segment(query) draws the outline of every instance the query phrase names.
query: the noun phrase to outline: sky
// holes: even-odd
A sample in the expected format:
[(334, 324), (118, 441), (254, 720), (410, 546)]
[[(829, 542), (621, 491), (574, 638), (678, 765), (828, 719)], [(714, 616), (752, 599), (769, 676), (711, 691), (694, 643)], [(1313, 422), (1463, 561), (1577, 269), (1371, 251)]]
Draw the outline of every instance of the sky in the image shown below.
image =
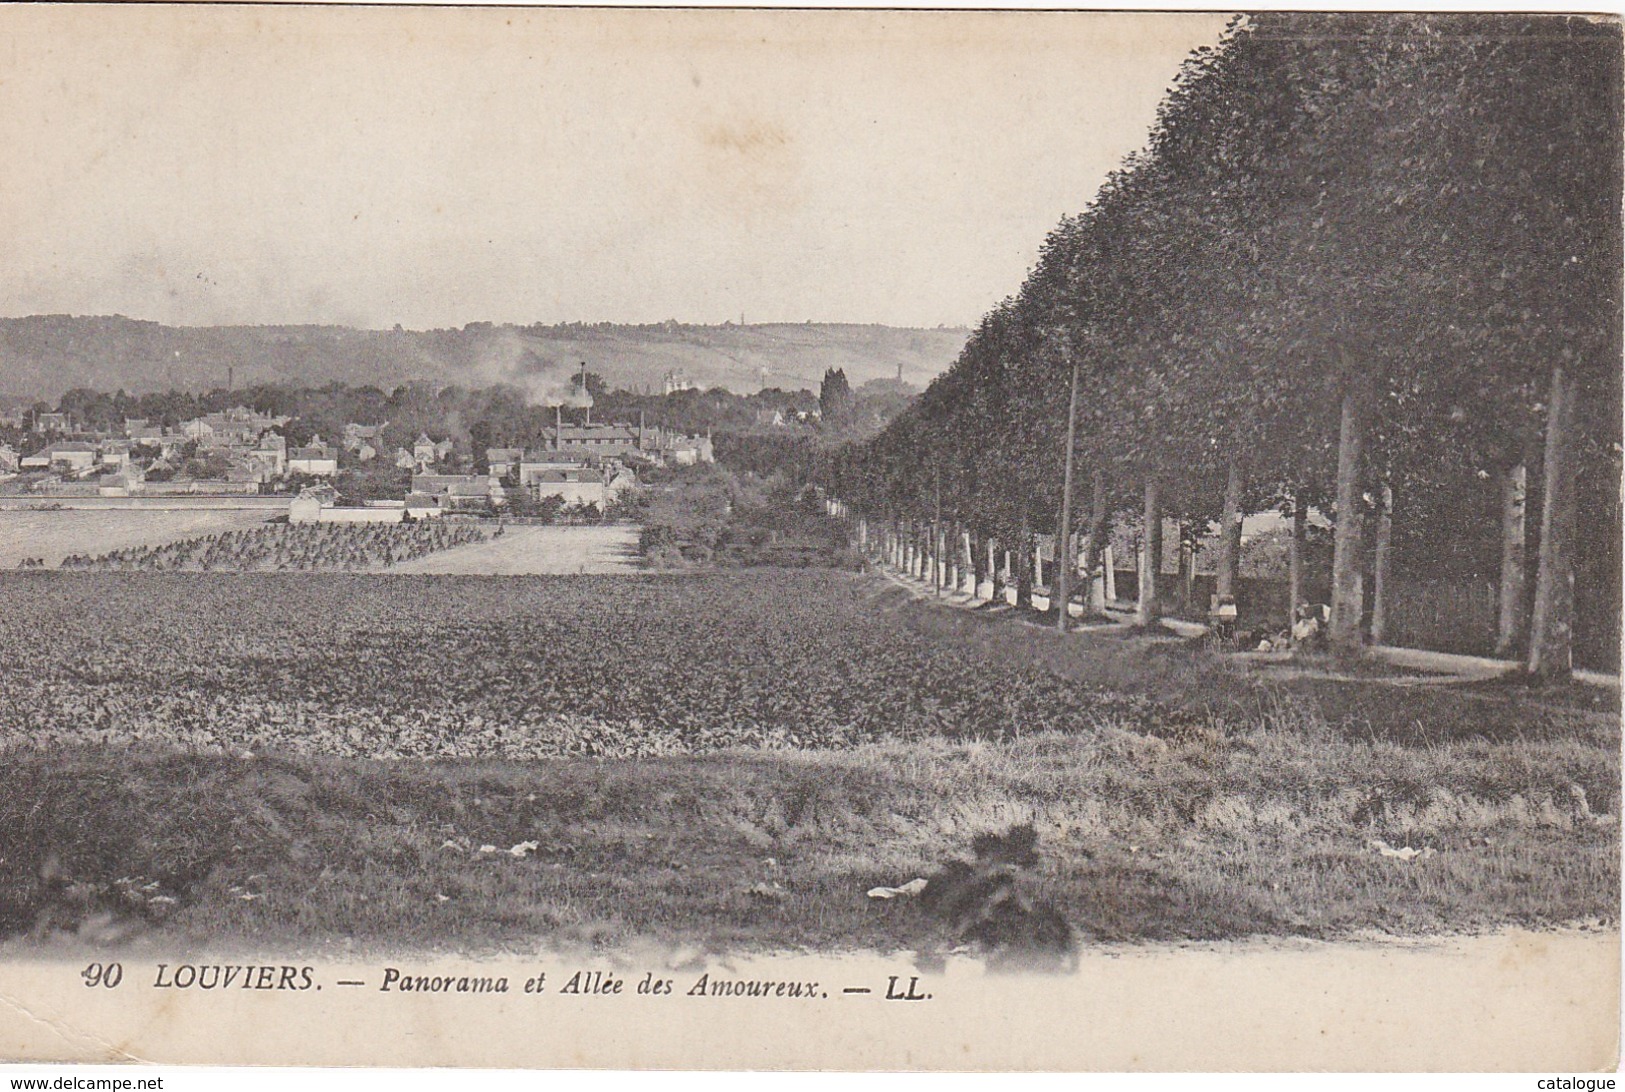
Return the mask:
[(0, 7), (0, 239), (0, 314), (121, 314), (173, 324), (326, 323), (418, 329), (488, 322), (833, 321), (968, 326), (1020, 285), (1046, 232), (1065, 214), (1084, 209), (1106, 174), (1145, 142), (1158, 103), (1190, 49), (1218, 41), (1227, 17), (1217, 14), (206, 7)]

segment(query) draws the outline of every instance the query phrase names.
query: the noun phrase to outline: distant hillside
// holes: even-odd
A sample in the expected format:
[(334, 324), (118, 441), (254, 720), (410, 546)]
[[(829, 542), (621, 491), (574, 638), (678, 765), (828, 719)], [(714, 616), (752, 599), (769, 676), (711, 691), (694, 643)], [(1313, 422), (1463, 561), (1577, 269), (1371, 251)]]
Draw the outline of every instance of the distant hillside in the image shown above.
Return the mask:
[(387, 388), (412, 379), (471, 386), (503, 381), (529, 382), (575, 369), (582, 360), (613, 387), (660, 392), (665, 373), (678, 370), (694, 385), (750, 393), (765, 386), (816, 390), (826, 368), (843, 368), (851, 385), (898, 376), (921, 388), (953, 362), (969, 333), (964, 329), (914, 329), (829, 323), (698, 326), (670, 322), (656, 325), (580, 324), (520, 327), (475, 323), (458, 330), (380, 331), (325, 326), (173, 327), (122, 317), (56, 316), (0, 319), (0, 388), (18, 400), (53, 400), (70, 388), (123, 389), (133, 394), (169, 389), (204, 390), (226, 385), (229, 370), (238, 386), (274, 382), (372, 384)]

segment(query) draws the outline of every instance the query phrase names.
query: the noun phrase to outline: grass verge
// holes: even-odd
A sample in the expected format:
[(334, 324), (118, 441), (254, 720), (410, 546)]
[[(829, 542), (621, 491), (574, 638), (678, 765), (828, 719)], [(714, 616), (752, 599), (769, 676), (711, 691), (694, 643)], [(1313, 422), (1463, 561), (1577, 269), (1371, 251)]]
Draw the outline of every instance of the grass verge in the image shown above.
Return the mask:
[[(0, 914), (13, 932), (100, 930), (116, 920), (162, 930), (167, 948), (242, 940), (300, 947), (342, 942), (474, 952), (551, 944), (623, 946), (643, 938), (719, 951), (806, 948), (944, 949), (955, 940), (913, 900), (869, 900), (866, 889), (930, 875), (945, 859), (964, 854), (974, 834), (1029, 820), (1040, 833), (1039, 893), (1086, 937), (1111, 940), (1208, 939), (1262, 934), (1334, 937), (1368, 929), (1411, 934), (1616, 918), (1618, 875), (1617, 771), (1609, 755), (1574, 741), (1454, 742), (1423, 748), (1308, 731), (1289, 706), (1244, 732), (1164, 739), (1124, 729), (966, 745), (932, 741), (805, 753), (744, 751), (630, 760), (373, 761), (88, 747), (15, 755), (0, 812)], [(1408, 861), (1381, 853), (1378, 842), (1425, 853)]]

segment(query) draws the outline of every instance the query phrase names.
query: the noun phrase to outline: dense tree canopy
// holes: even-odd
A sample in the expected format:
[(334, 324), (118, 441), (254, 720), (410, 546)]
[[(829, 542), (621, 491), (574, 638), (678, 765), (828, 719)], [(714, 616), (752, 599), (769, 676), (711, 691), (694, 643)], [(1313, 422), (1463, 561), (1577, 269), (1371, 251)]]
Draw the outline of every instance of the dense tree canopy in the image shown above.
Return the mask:
[[(1395, 497), (1398, 557), (1419, 573), (1448, 563), (1486, 573), (1497, 557), (1496, 478), (1516, 463), (1539, 475), (1552, 383), (1572, 382), (1579, 509), (1602, 533), (1579, 536), (1575, 556), (1582, 578), (1617, 597), (1620, 453), (1620, 36), (1617, 21), (1562, 17), (1268, 13), (1236, 21), (1222, 44), (1191, 56), (1162, 106), (1148, 146), (1109, 178), (1089, 207), (1052, 230), (1024, 286), (982, 320), (954, 366), (881, 436), (828, 465), (830, 486), (861, 511), (892, 518), (936, 518), (937, 482), (951, 517), (995, 537), (1053, 528), (1059, 503), (1069, 372), (1077, 359), (1083, 376), (1076, 455), (1088, 472), (1102, 474), (1114, 509), (1155, 481), (1167, 514), (1198, 520), (1286, 501), (1331, 511), (1340, 441), (1361, 440), (1339, 523), (1353, 530), (1382, 495)], [(1443, 530), (1469, 547), (1429, 551), (1419, 545)]]

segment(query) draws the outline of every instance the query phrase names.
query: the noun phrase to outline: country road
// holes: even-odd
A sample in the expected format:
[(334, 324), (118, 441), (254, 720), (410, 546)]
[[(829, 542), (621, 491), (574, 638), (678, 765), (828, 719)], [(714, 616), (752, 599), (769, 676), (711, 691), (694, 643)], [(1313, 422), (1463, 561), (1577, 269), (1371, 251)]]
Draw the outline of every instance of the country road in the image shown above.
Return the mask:
[(478, 544), (446, 550), (394, 566), (389, 572), (406, 574), (509, 575), (558, 574), (630, 574), (642, 571), (637, 564), (638, 529), (632, 526), (610, 525), (606, 526), (508, 526), (501, 537)]

